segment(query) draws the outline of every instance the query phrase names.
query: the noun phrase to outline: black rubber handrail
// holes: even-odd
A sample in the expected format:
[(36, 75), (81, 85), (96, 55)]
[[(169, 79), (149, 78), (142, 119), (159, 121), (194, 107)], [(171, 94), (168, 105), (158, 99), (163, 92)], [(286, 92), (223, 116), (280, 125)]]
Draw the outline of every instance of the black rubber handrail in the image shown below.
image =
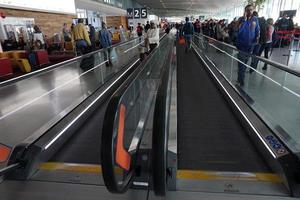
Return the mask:
[[(148, 58), (143, 61), (139, 66), (144, 66), (141, 68), (137, 68), (133, 69), (131, 74), (123, 84), (119, 88), (114, 94), (109, 101), (105, 114), (102, 133), (101, 148), (101, 158), (103, 177), (106, 186), (109, 191), (113, 193), (123, 193), (127, 191), (130, 186), (135, 173), (135, 169), (131, 168), (127, 173), (122, 185), (118, 184), (116, 177), (116, 174), (114, 170), (115, 157), (114, 153), (115, 149), (114, 133), (115, 121), (118, 115), (119, 108), (120, 102), (123, 96), (132, 83), (137, 79), (139, 74), (143, 71), (144, 67), (150, 62), (153, 54), (158, 51), (158, 47), (152, 51)], [(161, 40), (166, 36), (164, 34), (160, 40)]]
[[(152, 142), (152, 168), (153, 184), (153, 188), (155, 195), (160, 196), (165, 196), (167, 189), (167, 181), (168, 145), (168, 137), (169, 119), (170, 103), (171, 75), (171, 65), (168, 63), (163, 72), (162, 78), (161, 78), (156, 98), (154, 113), (153, 127)], [(174, 51), (171, 51), (169, 57), (171, 61), (171, 64), (173, 64), (172, 56)]]
[[(294, 75), (300, 77), (300, 72), (296, 70), (294, 70), (285, 65), (272, 61), (262, 57), (253, 55), (246, 52), (241, 51), (236, 48), (236, 47), (226, 43), (219, 41), (215, 39), (202, 34), (200, 36), (205, 37), (206, 38), (219, 44), (227, 47), (238, 52), (240, 52), (245, 55), (256, 58), (256, 59), (268, 64), (274, 67), (289, 73)], [(197, 35), (196, 35), (194, 36), (199, 38), (200, 37)]]

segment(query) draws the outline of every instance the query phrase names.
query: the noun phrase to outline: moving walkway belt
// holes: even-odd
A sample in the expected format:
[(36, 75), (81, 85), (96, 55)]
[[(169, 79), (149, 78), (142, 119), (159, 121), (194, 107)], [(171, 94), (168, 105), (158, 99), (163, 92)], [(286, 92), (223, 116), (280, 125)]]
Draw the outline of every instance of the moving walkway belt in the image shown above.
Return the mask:
[(51, 158), (50, 162), (74, 163), (83, 164), (100, 164), (101, 156), (100, 158), (101, 140), (101, 134), (104, 116), (107, 104), (108, 103), (104, 103), (103, 105), (96, 109), (92, 116), (89, 118), (70, 140)]
[(251, 142), (244, 128), (239, 120), (235, 115), (230, 106), (208, 73), (202, 65), (194, 52), (189, 52), (185, 53), (183, 47), (178, 47), (178, 103), (178, 169), (221, 171), (244, 172), (269, 172), (270, 170)]

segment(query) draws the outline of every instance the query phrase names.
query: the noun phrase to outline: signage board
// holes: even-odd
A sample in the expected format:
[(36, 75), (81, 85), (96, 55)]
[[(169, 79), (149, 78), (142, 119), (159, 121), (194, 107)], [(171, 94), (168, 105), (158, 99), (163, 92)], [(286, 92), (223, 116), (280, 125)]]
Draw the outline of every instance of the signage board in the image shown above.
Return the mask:
[(142, 19), (148, 18), (148, 13), (147, 8), (141, 8), (141, 18), (144, 18)]
[(134, 8), (134, 18), (136, 19), (141, 18), (141, 9), (139, 8)]
[(75, 4), (74, 0), (24, 0), (0, 0), (0, 7), (14, 8), (17, 9), (31, 10), (49, 12), (61, 13), (72, 14), (76, 14)]
[(127, 8), (127, 17), (130, 19), (134, 18), (133, 17), (133, 9), (131, 8)]

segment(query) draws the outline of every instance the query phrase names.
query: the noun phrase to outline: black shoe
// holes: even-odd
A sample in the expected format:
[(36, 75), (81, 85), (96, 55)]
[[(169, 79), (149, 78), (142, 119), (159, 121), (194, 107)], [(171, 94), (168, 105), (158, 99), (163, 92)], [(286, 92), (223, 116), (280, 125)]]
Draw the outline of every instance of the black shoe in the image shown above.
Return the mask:
[(252, 69), (250, 69), (249, 72), (251, 74), (255, 71)]
[(263, 70), (267, 70), (267, 66), (265, 66), (261, 69)]

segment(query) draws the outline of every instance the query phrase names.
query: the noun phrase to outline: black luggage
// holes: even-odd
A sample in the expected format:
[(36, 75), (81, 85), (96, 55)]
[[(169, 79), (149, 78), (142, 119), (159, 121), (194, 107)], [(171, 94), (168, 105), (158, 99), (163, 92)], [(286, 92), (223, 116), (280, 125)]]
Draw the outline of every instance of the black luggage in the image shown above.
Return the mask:
[(87, 57), (82, 59), (81, 63), (80, 64), (80, 68), (86, 71), (87, 70), (92, 69), (94, 66), (95, 68), (94, 63), (95, 59), (94, 55), (91, 55)]

